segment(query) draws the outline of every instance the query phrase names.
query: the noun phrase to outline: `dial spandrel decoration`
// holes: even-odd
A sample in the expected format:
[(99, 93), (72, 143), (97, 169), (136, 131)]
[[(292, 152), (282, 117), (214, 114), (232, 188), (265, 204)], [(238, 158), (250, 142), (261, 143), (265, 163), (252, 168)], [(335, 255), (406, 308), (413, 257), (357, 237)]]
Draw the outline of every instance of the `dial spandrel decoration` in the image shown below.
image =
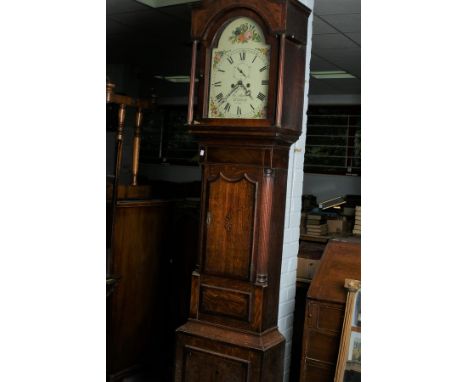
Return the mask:
[(243, 17), (236, 19), (227, 25), (220, 37), (218, 47), (212, 50), (209, 104), (208, 118), (217, 118), (265, 119), (267, 115), (269, 82), (270, 54), (270, 46), (266, 44), (262, 30), (254, 21), (248, 18)]

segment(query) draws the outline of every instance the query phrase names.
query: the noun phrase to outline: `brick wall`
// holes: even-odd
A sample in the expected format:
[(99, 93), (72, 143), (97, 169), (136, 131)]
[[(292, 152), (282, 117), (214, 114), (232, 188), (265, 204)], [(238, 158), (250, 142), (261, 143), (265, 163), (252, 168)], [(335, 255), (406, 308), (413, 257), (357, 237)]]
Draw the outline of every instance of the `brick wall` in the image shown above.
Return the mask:
[[(295, 283), (296, 281), (297, 257), (299, 247), (299, 243), (301, 210), (301, 199), (303, 191), (303, 185), (304, 175), (303, 171), (304, 157), (304, 150), (306, 134), (306, 115), (308, 103), (310, 61), (312, 45), (312, 13), (309, 18), (308, 33), (308, 40), (306, 60), (306, 66), (303, 129), (302, 134), (298, 141), (291, 147), (289, 165), (285, 219), (285, 225), (282, 262), (280, 285), (280, 292), (278, 318), (278, 326), (280, 331), (286, 339), (284, 376), (283, 381), (285, 382), (289, 381), (289, 369), (291, 358), (291, 348), (296, 287)], [(302, 0), (300, 1), (313, 10), (314, 0)]]

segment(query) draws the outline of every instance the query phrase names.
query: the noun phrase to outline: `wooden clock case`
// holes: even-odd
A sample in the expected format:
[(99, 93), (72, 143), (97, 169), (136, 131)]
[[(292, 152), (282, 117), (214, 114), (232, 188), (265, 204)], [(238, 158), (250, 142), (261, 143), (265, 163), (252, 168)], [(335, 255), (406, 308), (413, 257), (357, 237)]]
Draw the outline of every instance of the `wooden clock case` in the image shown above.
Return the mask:
[[(289, 154), (290, 145), (298, 139), (302, 126), (307, 25), (310, 10), (296, 0), (206, 0), (192, 10), (193, 55), (188, 118), (190, 132), (199, 139), (202, 171), (201, 222), (197, 265), (192, 275), (191, 304), (189, 321), (177, 330), (175, 381), (279, 381), (283, 379), (284, 338), (277, 330), (279, 292)], [(220, 33), (228, 22), (238, 17), (249, 17), (262, 27), (267, 44), (271, 46), (269, 103), (267, 118), (262, 120), (248, 119), (207, 119), (208, 91), (212, 48), (216, 46)], [(195, 78), (199, 79), (198, 112), (193, 114)]]

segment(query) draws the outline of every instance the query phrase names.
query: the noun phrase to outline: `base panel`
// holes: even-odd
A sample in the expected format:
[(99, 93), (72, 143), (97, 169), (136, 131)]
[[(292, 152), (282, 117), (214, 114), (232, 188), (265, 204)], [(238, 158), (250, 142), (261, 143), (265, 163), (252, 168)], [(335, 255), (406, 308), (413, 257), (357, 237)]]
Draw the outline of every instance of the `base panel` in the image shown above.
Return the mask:
[(177, 330), (175, 377), (175, 382), (205, 382), (209, 381), (226, 382), (281, 382), (283, 378), (284, 349), (285, 339), (276, 328), (263, 334), (250, 334), (195, 321), (190, 321)]

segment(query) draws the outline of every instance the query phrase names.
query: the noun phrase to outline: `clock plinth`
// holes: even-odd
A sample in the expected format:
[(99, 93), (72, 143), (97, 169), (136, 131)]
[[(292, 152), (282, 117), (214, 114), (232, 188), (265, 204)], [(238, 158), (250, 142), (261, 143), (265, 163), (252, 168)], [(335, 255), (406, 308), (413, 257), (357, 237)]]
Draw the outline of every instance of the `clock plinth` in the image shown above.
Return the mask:
[[(190, 132), (199, 140), (202, 171), (201, 220), (198, 263), (192, 277), (190, 320), (177, 330), (175, 381), (281, 381), (283, 377), (284, 338), (277, 329), (279, 293), (289, 155), (290, 146), (300, 135), (302, 123), (307, 21), (310, 11), (296, 0), (205, 0), (192, 11), (192, 35), (194, 39), (188, 122)], [(194, 114), (193, 103), (196, 76), (199, 82), (198, 109)]]
[(177, 362), (175, 373), (175, 381), (230, 381), (235, 382), (252, 381), (271, 382), (282, 381), (283, 377), (284, 349), (284, 337), (275, 329), (260, 335), (255, 335), (221, 328), (208, 324), (195, 321), (190, 321), (178, 330), (178, 341), (176, 351)]

